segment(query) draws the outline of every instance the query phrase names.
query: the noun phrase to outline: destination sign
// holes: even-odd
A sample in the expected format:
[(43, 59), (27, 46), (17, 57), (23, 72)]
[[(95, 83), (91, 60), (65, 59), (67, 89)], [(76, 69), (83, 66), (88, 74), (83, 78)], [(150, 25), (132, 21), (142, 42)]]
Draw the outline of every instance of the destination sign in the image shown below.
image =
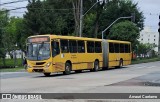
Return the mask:
[(42, 42), (49, 42), (49, 37), (32, 37), (34, 38), (29, 38), (28, 41), (29, 43)]

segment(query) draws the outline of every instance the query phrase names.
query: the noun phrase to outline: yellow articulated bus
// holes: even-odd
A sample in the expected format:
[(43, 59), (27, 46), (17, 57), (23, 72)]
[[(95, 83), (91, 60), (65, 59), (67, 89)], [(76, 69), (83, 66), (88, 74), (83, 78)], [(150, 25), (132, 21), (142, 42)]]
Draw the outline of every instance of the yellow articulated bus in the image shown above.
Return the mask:
[(30, 72), (39, 72), (44, 73), (45, 76), (49, 76), (51, 73), (58, 72), (62, 72), (65, 74), (70, 74), (71, 71), (80, 72), (83, 70), (86, 70), (97, 71), (101, 68), (105, 69), (115, 67), (120, 67), (124, 65), (127, 65), (131, 63), (131, 43), (127, 41), (109, 40), (105, 40), (93, 38), (76, 37), (70, 36), (49, 35), (38, 35), (36, 36), (32, 36), (28, 37), (27, 42), (27, 65), (28, 63), (27, 71)]

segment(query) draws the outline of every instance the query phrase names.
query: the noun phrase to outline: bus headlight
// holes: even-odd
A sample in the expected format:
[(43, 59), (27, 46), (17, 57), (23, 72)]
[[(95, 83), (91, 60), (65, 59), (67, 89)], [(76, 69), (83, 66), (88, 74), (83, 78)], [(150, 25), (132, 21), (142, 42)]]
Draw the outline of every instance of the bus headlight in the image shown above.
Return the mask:
[(47, 63), (45, 66), (46, 68), (50, 66), (51, 64), (51, 62)]
[(27, 68), (31, 68), (31, 66), (29, 65), (27, 65)]

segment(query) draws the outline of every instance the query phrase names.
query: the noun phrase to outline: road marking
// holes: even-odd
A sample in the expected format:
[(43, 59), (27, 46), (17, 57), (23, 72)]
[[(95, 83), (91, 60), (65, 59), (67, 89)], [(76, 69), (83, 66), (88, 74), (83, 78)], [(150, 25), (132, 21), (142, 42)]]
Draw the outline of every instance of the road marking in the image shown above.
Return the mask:
[(148, 66), (138, 66), (140, 67), (135, 67), (139, 69), (147, 67)]
[(156, 67), (158, 66), (136, 66), (134, 67), (133, 65), (132, 67), (129, 71), (139, 70), (144, 69), (158, 68)]
[(147, 67), (150, 68), (156, 68), (156, 66), (149, 66), (151, 67)]
[[(156, 68), (157, 66), (138, 66), (138, 67), (136, 67), (136, 68), (138, 68), (138, 69), (142, 69), (142, 68)], [(134, 67), (135, 68), (135, 67)]]

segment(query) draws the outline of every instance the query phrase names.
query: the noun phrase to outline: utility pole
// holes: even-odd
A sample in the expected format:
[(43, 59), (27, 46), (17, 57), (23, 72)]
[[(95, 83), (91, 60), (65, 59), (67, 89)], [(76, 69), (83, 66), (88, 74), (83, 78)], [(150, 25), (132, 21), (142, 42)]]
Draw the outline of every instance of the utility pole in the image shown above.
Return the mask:
[(80, 5), (80, 23), (79, 36), (82, 37), (83, 25), (83, 18), (95, 5), (100, 2), (101, 5), (104, 1), (106, 3), (108, 1), (104, 0), (97, 0), (97, 2), (93, 4), (91, 8), (89, 9), (83, 14), (83, 0), (81, 0)]
[(159, 33), (159, 37), (158, 50), (158, 54), (160, 57), (160, 13), (159, 16), (159, 24), (158, 22), (159, 27), (158, 31)]
[(82, 37), (82, 30), (83, 18), (83, 0), (81, 0), (80, 3), (80, 23), (79, 36)]

